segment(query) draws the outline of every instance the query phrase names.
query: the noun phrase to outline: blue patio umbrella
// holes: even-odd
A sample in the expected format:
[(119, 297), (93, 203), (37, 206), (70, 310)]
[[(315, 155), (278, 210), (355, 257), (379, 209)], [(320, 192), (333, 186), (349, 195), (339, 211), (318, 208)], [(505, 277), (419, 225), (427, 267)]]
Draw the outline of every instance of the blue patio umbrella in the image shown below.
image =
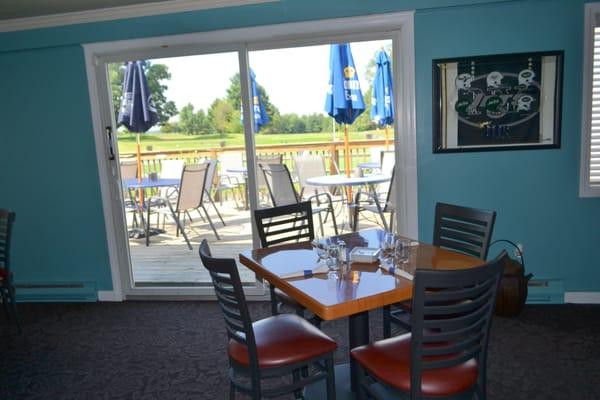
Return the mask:
[(373, 87), (371, 103), (371, 119), (380, 125), (385, 127), (385, 135), (386, 149), (388, 146), (388, 126), (393, 124), (394, 120), (393, 89), (393, 83), (391, 71), (391, 61), (386, 52), (382, 49), (376, 54), (376, 72), (373, 83)]
[(250, 81), (251, 85), (252, 95), (254, 126), (254, 133), (258, 132), (262, 126), (267, 124), (270, 120), (265, 108), (264, 104), (259, 92), (256, 81), (256, 77), (252, 69), (250, 69)]
[[(140, 146), (140, 134), (147, 131), (158, 122), (158, 115), (152, 99), (143, 68), (144, 61), (128, 61), (124, 77), (122, 99), (119, 113), (117, 123), (124, 126), (129, 130), (136, 133), (137, 151), (137, 172), (138, 182), (142, 179), (141, 151)], [(141, 202), (144, 199), (141, 188), (139, 194)]]
[(347, 177), (350, 173), (350, 162), (347, 124), (352, 124), (355, 120), (365, 109), (363, 98), (354, 62), (349, 44), (332, 44), (330, 50), (330, 73), (329, 86), (325, 103), (325, 110), (337, 123), (344, 124), (345, 168)]

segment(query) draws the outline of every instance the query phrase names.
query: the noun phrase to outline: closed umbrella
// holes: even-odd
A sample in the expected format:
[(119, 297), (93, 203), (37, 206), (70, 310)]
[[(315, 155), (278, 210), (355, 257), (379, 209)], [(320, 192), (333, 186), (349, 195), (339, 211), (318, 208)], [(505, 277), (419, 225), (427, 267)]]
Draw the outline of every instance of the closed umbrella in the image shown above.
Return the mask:
[(330, 50), (330, 75), (329, 86), (325, 104), (325, 110), (337, 123), (344, 124), (344, 135), (345, 167), (346, 175), (350, 177), (350, 156), (348, 134), (348, 125), (353, 123), (354, 121), (365, 109), (363, 98), (357, 74), (349, 44), (332, 44)]
[(388, 126), (392, 125), (394, 121), (393, 88), (393, 83), (391, 71), (391, 61), (386, 52), (382, 49), (376, 54), (376, 73), (373, 83), (373, 87), (371, 103), (371, 119), (381, 126), (385, 126), (385, 144), (387, 149), (389, 145), (388, 140)]
[(252, 69), (250, 69), (250, 78), (253, 101), (254, 133), (258, 132), (262, 126), (267, 124), (270, 120), (270, 119), (267, 113), (262, 99), (256, 83), (256, 77)]
[[(128, 61), (124, 77), (122, 100), (117, 123), (124, 126), (130, 131), (136, 133), (137, 153), (137, 178), (140, 183), (142, 179), (142, 171), (140, 141), (140, 134), (147, 131), (158, 122), (158, 115), (152, 99), (143, 68), (144, 61)], [(140, 205), (143, 201), (143, 194), (141, 188), (139, 192)]]

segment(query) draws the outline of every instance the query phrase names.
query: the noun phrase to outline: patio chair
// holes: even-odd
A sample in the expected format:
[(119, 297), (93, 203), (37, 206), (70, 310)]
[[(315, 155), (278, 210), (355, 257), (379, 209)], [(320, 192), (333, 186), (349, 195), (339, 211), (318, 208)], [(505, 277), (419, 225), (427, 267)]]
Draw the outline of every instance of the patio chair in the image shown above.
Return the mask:
[[(261, 203), (268, 203), (269, 194), (266, 181), (265, 180), (264, 174), (260, 172), (260, 168), (257, 168), (257, 189), (259, 196), (259, 200), (262, 200)], [(283, 156), (279, 154), (274, 155), (258, 155), (255, 160), (257, 165), (264, 164), (283, 164)]]
[(244, 170), (242, 153), (238, 152), (222, 152), (218, 154), (217, 159), (219, 166), (219, 178), (217, 186), (215, 188), (218, 199), (222, 205), (224, 191), (230, 190), (237, 207), (240, 208), (235, 195), (236, 190), (242, 199), (246, 198), (242, 190), (246, 191), (246, 177), (244, 173), (240, 172), (230, 172), (231, 169)]
[(220, 220), (224, 226), (226, 225), (219, 210), (216, 206), (214, 201), (212, 197), (212, 192), (213, 186), (217, 185), (218, 189), (218, 183), (215, 179), (217, 168), (218, 160), (214, 159), (209, 159), (204, 162), (208, 164), (207, 178), (206, 176), (204, 189), (205, 193), (205, 198), (213, 207)]
[[(127, 187), (123, 184), (123, 199), (124, 203), (125, 213), (132, 213), (132, 229), (138, 226), (137, 215), (136, 203), (134, 198), (135, 194), (133, 191), (127, 189)], [(124, 182), (128, 180), (137, 178), (137, 160), (125, 160), (120, 162), (120, 169), (121, 181)]]
[[(286, 165), (282, 164), (259, 164), (259, 168), (262, 170), (272, 202), (275, 207), (297, 203), (301, 202), (301, 198), (296, 191), (289, 171)], [(324, 236), (323, 218), (322, 213), (326, 216), (331, 215), (334, 229), (336, 235), (338, 234), (338, 230), (331, 196), (327, 193), (322, 193), (310, 196), (305, 199), (307, 201), (318, 201), (319, 205), (312, 207), (312, 213), (317, 215), (319, 220), (321, 235)]]
[(209, 271), (217, 299), (224, 318), (227, 335), (228, 347), (230, 391), (228, 399), (236, 399), (236, 391), (245, 394), (244, 398), (259, 399), (280, 398), (287, 393), (297, 399), (302, 396), (302, 389), (308, 385), (320, 381), (325, 381), (326, 400), (336, 399), (335, 387), (334, 354), (337, 347), (336, 342), (321, 331), (296, 315), (287, 314), (268, 317), (252, 323), (235, 259), (213, 258), (207, 240), (202, 240), (199, 253), (203, 265)]
[[(169, 215), (173, 218), (176, 225), (176, 236), (181, 232), (189, 249), (193, 250), (184, 228), (186, 211), (197, 210), (198, 212), (203, 211), (207, 220), (217, 239), (220, 240), (218, 233), (204, 205), (205, 186), (209, 165), (207, 162), (202, 164), (185, 166), (182, 173), (178, 196), (174, 206), (169, 199), (159, 197), (151, 198), (148, 202), (148, 207), (157, 207), (152, 211)], [(181, 215), (183, 212), (184, 218), (182, 222)], [(147, 214), (150, 215), (150, 209)]]
[(15, 288), (13, 282), (12, 272), (10, 268), (10, 254), (11, 248), (12, 230), (16, 215), (14, 212), (0, 208), (0, 299), (3, 303), (7, 318), (15, 321), (19, 335), (21, 332), (21, 328), (17, 311), (16, 304)]
[[(184, 160), (176, 159), (167, 159), (162, 161), (161, 162), (160, 179), (177, 179), (181, 178), (181, 175), (184, 168), (185, 164)], [(164, 198), (168, 198), (175, 199), (177, 196), (177, 187), (164, 187), (160, 189), (160, 196)]]
[(300, 197), (304, 199), (304, 198), (321, 193), (329, 193), (329, 189), (319, 186), (311, 185), (307, 183), (308, 178), (327, 175), (324, 157), (320, 155), (304, 154), (302, 155), (293, 157), (294, 165), (301, 189), (300, 193)]
[[(369, 212), (378, 214), (381, 219), (384, 229), (392, 231), (393, 227), (395, 211), (395, 201), (394, 178), (394, 169), (391, 170), (391, 178), (387, 193), (385, 195), (385, 203), (379, 195), (377, 195), (378, 206), (372, 193), (359, 189), (355, 196), (354, 207), (353, 225), (352, 230), (357, 231), (361, 212)], [(386, 222), (385, 213), (390, 213), (389, 223)], [(365, 198), (369, 200), (365, 203)]]

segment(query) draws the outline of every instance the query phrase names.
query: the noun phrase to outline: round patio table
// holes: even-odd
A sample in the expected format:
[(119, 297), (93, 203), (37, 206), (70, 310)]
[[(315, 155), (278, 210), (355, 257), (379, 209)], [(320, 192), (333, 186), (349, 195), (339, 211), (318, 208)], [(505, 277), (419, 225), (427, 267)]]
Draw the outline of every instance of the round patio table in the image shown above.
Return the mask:
[(358, 164), (358, 167), (362, 169), (371, 169), (371, 170), (375, 169), (379, 169), (381, 168), (381, 164), (377, 162), (366, 162)]
[[(382, 210), (374, 185), (390, 181), (391, 177), (390, 175), (380, 174), (372, 174), (361, 177), (348, 177), (345, 175), (339, 174), (341, 175), (328, 175), (312, 177), (307, 179), (306, 183), (313, 186), (330, 187), (335, 187), (342, 186), (346, 187), (367, 185), (373, 194), (374, 202), (380, 214)], [(350, 210), (353, 206), (352, 199), (347, 199), (348, 209), (348, 222), (352, 223), (351, 219), (352, 214)], [(384, 228), (387, 232), (388, 229), (387, 222), (383, 220)]]

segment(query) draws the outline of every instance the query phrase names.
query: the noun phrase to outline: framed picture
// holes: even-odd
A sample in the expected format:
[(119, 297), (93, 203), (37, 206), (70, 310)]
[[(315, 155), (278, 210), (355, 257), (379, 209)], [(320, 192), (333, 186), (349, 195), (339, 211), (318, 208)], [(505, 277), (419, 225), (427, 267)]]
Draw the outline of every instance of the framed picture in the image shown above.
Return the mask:
[(433, 60), (433, 153), (500, 150), (560, 148), (561, 106), (564, 51), (559, 51), (523, 53)]

